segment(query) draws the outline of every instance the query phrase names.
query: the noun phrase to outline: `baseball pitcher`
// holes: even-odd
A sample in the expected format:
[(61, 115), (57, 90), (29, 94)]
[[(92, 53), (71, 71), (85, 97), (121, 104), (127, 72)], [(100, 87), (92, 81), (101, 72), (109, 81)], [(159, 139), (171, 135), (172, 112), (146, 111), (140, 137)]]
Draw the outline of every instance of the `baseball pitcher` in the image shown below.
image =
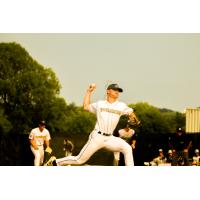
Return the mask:
[(95, 152), (102, 148), (105, 148), (113, 152), (121, 152), (124, 154), (126, 166), (133, 166), (134, 164), (133, 160), (132, 149), (130, 145), (122, 139), (118, 137), (113, 136), (113, 132), (119, 120), (121, 115), (129, 115), (131, 120), (133, 120), (139, 123), (138, 119), (133, 112), (133, 109), (128, 107), (125, 103), (118, 101), (119, 94), (124, 91), (116, 84), (112, 84), (107, 87), (107, 96), (106, 100), (101, 100), (95, 103), (90, 103), (90, 99), (93, 92), (96, 88), (96, 84), (91, 84), (87, 90), (84, 100), (83, 106), (85, 110), (96, 114), (97, 118), (97, 121), (94, 129), (91, 133), (87, 142), (80, 152), (78, 156), (70, 156), (58, 159), (52, 161), (52, 165), (56, 165), (60, 166), (65, 165), (81, 165), (85, 163)]

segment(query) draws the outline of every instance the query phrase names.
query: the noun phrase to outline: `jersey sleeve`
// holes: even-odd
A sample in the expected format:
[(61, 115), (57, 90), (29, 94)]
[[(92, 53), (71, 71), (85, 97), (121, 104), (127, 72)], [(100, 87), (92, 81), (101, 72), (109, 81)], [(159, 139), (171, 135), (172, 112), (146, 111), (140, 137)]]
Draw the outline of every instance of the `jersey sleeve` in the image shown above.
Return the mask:
[(32, 130), (29, 135), (29, 139), (31, 140), (34, 139), (34, 131)]
[(93, 103), (89, 105), (89, 112), (94, 113), (96, 113), (97, 109), (97, 102), (95, 103)]
[(124, 103), (124, 108), (122, 112), (122, 115), (128, 115), (132, 113), (133, 111), (133, 109), (129, 107), (125, 104)]

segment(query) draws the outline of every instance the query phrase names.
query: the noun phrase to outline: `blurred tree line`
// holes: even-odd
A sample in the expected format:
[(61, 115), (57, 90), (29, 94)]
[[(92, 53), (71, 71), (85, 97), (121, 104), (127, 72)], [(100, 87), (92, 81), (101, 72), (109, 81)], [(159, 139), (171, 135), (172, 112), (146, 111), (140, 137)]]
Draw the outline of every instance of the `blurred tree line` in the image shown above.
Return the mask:
[[(48, 129), (50, 130), (52, 136), (63, 135), (72, 138), (78, 136), (78, 138), (87, 138), (94, 126), (95, 122), (95, 117), (93, 114), (83, 111), (82, 107), (79, 107), (72, 103), (68, 105), (65, 100), (59, 96), (61, 86), (55, 74), (51, 68), (46, 68), (33, 59), (25, 49), (16, 43), (0, 43), (0, 135), (11, 134), (29, 134), (31, 129), (38, 125), (38, 121), (42, 119), (46, 120)], [(167, 109), (160, 109), (150, 105), (147, 103), (140, 102), (135, 104), (130, 105), (135, 111), (141, 122), (141, 126), (136, 128), (139, 134), (157, 134), (174, 133), (177, 127), (185, 127), (185, 116), (184, 114)], [(125, 125), (126, 119), (122, 117), (117, 128), (120, 128)]]

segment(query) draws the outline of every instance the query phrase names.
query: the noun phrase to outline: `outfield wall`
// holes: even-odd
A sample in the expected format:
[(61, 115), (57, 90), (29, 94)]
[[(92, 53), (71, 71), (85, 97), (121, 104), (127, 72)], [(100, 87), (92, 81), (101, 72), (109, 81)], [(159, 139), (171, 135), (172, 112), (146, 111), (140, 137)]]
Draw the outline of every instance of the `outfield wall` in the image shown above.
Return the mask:
[(200, 108), (194, 108), (196, 109), (191, 108), (187, 108), (189, 109), (186, 109), (186, 133), (190, 134), (194, 133), (192, 134), (197, 133), (195, 134), (200, 133)]

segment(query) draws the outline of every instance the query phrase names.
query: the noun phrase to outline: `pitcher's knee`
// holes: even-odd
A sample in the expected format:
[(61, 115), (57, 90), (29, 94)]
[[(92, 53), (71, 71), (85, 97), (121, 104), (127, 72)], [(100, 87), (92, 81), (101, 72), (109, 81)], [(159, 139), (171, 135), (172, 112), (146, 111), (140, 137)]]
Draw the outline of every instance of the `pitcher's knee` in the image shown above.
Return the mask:
[(85, 163), (86, 161), (79, 159), (77, 161), (78, 166), (79, 165), (81, 165)]
[(77, 158), (77, 160), (76, 160), (78, 165), (80, 165), (84, 164), (87, 160), (82, 158)]
[(132, 158), (133, 157), (132, 150), (131, 146), (127, 146), (125, 149), (124, 148), (122, 152), (126, 159), (127, 158)]
[(123, 153), (128, 154), (132, 154), (132, 147), (129, 145), (127, 145), (125, 149), (124, 147)]

